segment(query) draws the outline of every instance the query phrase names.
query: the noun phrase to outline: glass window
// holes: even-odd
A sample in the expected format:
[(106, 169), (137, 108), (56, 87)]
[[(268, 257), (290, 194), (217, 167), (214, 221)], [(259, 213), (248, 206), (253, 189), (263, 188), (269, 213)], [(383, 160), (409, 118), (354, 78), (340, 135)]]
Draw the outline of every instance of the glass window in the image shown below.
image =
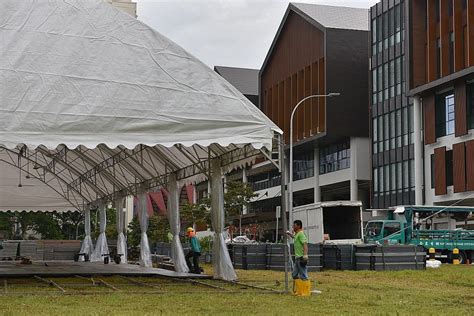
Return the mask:
[(409, 140), (410, 144), (413, 144), (414, 142), (414, 112), (413, 114), (414, 109), (413, 105), (409, 105), (408, 108), (408, 116), (409, 134)]
[(378, 151), (378, 125), (377, 118), (375, 118), (374, 117), (372, 126), (373, 138), (373, 145), (374, 143), (373, 149), (375, 155)]
[(396, 5), (394, 9), (395, 10), (394, 17), (395, 31), (398, 32), (400, 31), (401, 24), (400, 21), (400, 5)]
[(468, 128), (470, 129), (474, 129), (474, 84), (469, 84), (467, 90), (467, 99), (468, 97), (467, 104), (467, 108), (468, 124)]
[(396, 128), (395, 115), (395, 111), (394, 111), (390, 113), (390, 149), (395, 149), (396, 134), (395, 132)]
[(378, 132), (379, 150), (377, 151), (382, 152), (384, 151), (383, 144), (383, 117), (381, 116), (379, 117), (378, 118)]
[(377, 23), (376, 19), (373, 19), (372, 22), (372, 44), (376, 44), (377, 40)]
[(320, 174), (324, 174), (344, 169), (350, 168), (350, 146), (349, 142), (343, 142), (345, 143), (335, 144), (330, 146), (324, 147), (320, 149), (320, 162), (319, 166), (320, 170)]
[(396, 61), (392, 60), (389, 65), (390, 73), (390, 77), (389, 75), (390, 81), (389, 79), (390, 91), (390, 97), (394, 97), (395, 95), (395, 62)]
[(384, 184), (385, 192), (388, 192), (390, 189), (390, 167), (391, 166), (388, 165), (384, 166), (385, 186)]
[(407, 192), (409, 189), (409, 163), (408, 161), (404, 161), (403, 164), (403, 187), (405, 192)]
[(379, 192), (378, 183), (378, 170), (376, 167), (373, 171), (374, 173), (373, 177), (374, 193), (378, 193)]
[(402, 146), (404, 146), (408, 145), (408, 108), (406, 107), (405, 106), (402, 110), (402, 136), (403, 134), (402, 142)]
[(281, 183), (281, 176), (278, 170), (274, 170), (272, 171), (267, 172), (256, 174), (258, 175), (253, 175), (248, 177), (248, 182), (254, 191), (257, 191), (266, 189), (272, 187), (279, 186)]
[(384, 142), (385, 140), (384, 150), (389, 150), (389, 114), (386, 114), (383, 116), (384, 120)]
[(298, 180), (309, 178), (314, 176), (314, 153), (312, 152), (306, 152), (308, 153), (295, 154), (294, 161), (293, 177), (295, 181)]
[(374, 93), (377, 92), (377, 70), (376, 68), (372, 70), (372, 88)]
[(410, 189), (413, 190), (414, 190), (415, 184), (415, 175), (414, 164), (414, 160), (410, 160)]
[(452, 91), (437, 96), (436, 101), (436, 109), (435, 113), (436, 121), (436, 137), (441, 137), (453, 134), (455, 125), (454, 124), (455, 118), (454, 95)]
[(400, 109), (396, 111), (396, 146), (397, 148), (402, 146), (402, 124), (401, 111)]
[(395, 164), (391, 164), (390, 167), (390, 174), (391, 184), (390, 191), (392, 191), (392, 193), (395, 193), (396, 187), (396, 166)]
[(397, 192), (400, 193), (401, 193), (403, 188), (402, 177), (403, 174), (402, 169), (402, 163), (400, 162), (398, 163), (397, 164)]

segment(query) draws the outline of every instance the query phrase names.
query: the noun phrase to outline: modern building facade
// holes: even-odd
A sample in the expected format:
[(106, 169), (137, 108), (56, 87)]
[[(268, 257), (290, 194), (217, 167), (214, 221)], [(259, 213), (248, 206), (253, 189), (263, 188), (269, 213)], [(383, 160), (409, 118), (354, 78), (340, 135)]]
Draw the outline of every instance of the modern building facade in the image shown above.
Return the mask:
[[(339, 200), (361, 200), (368, 204), (369, 193), (370, 167), (369, 163), (370, 141), (369, 137), (368, 90), (368, 10), (340, 7), (290, 3), (260, 71), (259, 87), (260, 109), (284, 131), (286, 146), (289, 142), (291, 111), (299, 101), (310, 95), (322, 95), (332, 92), (339, 92), (341, 96), (332, 98), (312, 98), (301, 105), (295, 116), (294, 123), (294, 192), (293, 205), (297, 206), (320, 201)], [(247, 172), (247, 178), (259, 195), (259, 199), (252, 204), (249, 210), (249, 214), (260, 214), (261, 218), (266, 216), (274, 221), (276, 207), (280, 205), (280, 177), (278, 172), (269, 162), (253, 165)]]
[[(376, 209), (403, 204), (430, 205), (474, 205), (474, 0), (384, 0), (371, 8), (371, 63), (372, 169), (373, 175), (372, 188), (372, 207)], [(456, 223), (440, 223), (439, 228), (454, 228)]]
[(407, 60), (405, 52), (407, 42), (405, 16), (406, 18), (405, 0), (385, 0), (370, 8), (370, 49), (371, 54), (370, 63), (371, 76), (370, 103), (372, 146), (372, 208), (379, 209), (397, 205), (415, 205), (414, 127), (413, 120), (414, 111), (412, 99), (406, 96), (406, 68)]
[(408, 41), (406, 50), (409, 55), (407, 69), (409, 74), (408, 87), (408, 94), (413, 97), (415, 110), (414, 124), (421, 127), (415, 136), (419, 153), (415, 157), (415, 167), (420, 180), (417, 186), (423, 193), (423, 200), (417, 201), (429, 204), (451, 204), (455, 202), (464, 205), (474, 205), (474, 28), (474, 0), (417, 0), (407, 2)]

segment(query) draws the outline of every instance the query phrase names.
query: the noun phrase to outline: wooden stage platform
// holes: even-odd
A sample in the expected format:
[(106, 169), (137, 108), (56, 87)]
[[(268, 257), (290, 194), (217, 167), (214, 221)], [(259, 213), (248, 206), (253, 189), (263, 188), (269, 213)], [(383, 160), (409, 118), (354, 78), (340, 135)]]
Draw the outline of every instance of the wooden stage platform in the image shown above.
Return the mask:
[(31, 264), (22, 264), (17, 261), (0, 261), (0, 278), (17, 277), (30, 277), (37, 276), (41, 277), (45, 276), (54, 277), (87, 276), (93, 276), (97, 275), (108, 276), (116, 275), (127, 276), (155, 276), (175, 278), (185, 278), (202, 279), (211, 278), (211, 276), (187, 273), (180, 273), (164, 269), (154, 268), (148, 268), (132, 264), (117, 264), (113, 263), (105, 264), (101, 262), (94, 263), (88, 262), (60, 261), (35, 261)]

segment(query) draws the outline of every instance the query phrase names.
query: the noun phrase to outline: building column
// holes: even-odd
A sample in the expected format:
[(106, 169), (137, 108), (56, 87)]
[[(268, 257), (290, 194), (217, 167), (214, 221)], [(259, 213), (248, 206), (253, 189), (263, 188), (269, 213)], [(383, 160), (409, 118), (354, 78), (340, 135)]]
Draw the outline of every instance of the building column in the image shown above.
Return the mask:
[(319, 165), (320, 161), (319, 156), (319, 147), (315, 147), (314, 150), (314, 203), (321, 202), (321, 192), (319, 178)]
[(414, 137), (414, 162), (415, 184), (414, 182), (415, 190), (415, 205), (423, 205), (423, 144), (422, 121), (422, 106), (421, 101), (419, 96), (415, 96), (414, 99)]
[(358, 201), (359, 199), (358, 192), (357, 171), (357, 138), (351, 138), (350, 141), (350, 200), (353, 201)]

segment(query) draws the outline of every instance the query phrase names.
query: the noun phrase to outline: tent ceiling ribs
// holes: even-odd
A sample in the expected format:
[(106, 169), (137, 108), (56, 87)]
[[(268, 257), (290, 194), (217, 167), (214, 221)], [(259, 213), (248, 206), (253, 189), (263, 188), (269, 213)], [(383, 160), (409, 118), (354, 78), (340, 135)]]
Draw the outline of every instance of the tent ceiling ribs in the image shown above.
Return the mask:
[[(84, 202), (88, 203), (91, 199), (86, 197), (78, 191), (73, 192), (83, 199), (82, 203), (76, 200), (76, 196), (63, 188), (63, 185), (67, 187), (67, 182), (60, 177), (49, 171), (44, 167), (41, 168), (46, 171), (53, 177), (57, 180), (62, 192), (61, 192), (51, 184), (51, 181), (45, 181), (45, 177), (42, 177), (38, 170), (36, 170), (37, 174), (35, 174), (31, 171), (26, 168), (19, 165), (15, 163), (15, 159), (12, 159), (12, 161), (8, 161), (0, 157), (0, 161), (19, 169), (27, 174), (31, 177), (43, 183), (54, 191), (60, 196), (73, 206), (76, 210), (81, 210), (81, 206)], [(11, 159), (12, 158), (10, 155), (13, 153), (8, 153)], [(74, 201), (72, 201), (71, 197), (74, 197)], [(24, 160), (28, 158), (23, 157)]]
[[(43, 148), (37, 147), (37, 151), (51, 159), (51, 160), (45, 167), (52, 172), (56, 174), (60, 174), (54, 170), (57, 161), (63, 167), (73, 173), (77, 177), (81, 177), (81, 172), (75, 168), (69, 163), (63, 160), (66, 156), (68, 150), (66, 146), (65, 146), (59, 151), (63, 154), (53, 155), (48, 152), (48, 151)], [(94, 183), (88, 180), (83, 183), (92, 188), (97, 195), (101, 196), (107, 194), (107, 192), (105, 192)], [(78, 190), (81, 190), (79, 186)]]

